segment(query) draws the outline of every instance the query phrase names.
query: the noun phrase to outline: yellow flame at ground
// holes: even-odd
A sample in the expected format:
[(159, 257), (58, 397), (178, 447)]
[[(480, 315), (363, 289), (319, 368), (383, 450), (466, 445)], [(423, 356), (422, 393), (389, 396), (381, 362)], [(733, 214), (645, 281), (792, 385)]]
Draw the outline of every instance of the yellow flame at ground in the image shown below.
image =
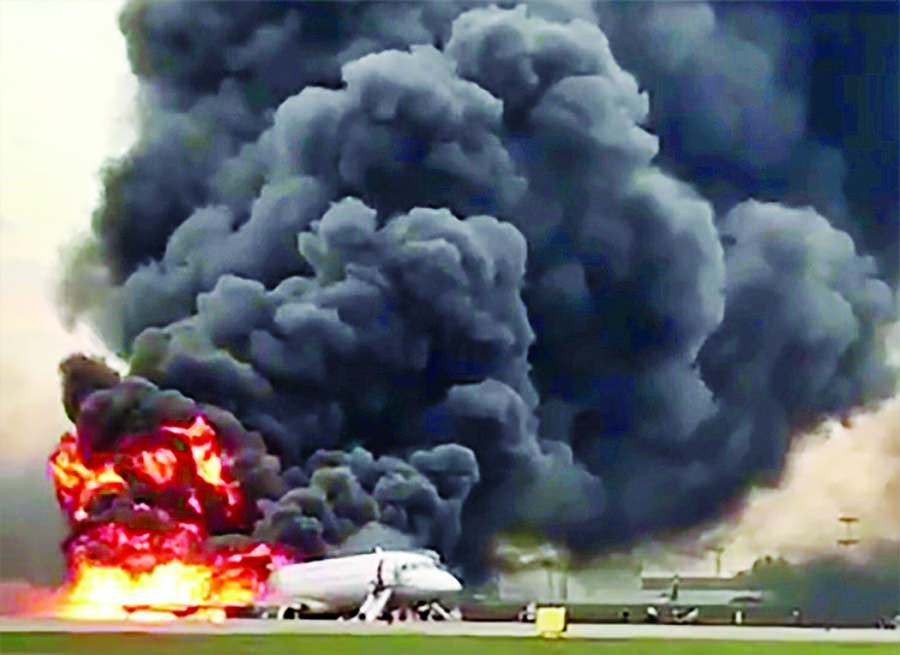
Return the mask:
[[(209, 602), (213, 572), (209, 567), (175, 561), (159, 565), (147, 572), (132, 574), (122, 568), (84, 565), (79, 569), (61, 614), (66, 618), (103, 620), (128, 618), (129, 614), (125, 608), (130, 606), (159, 607), (178, 605), (189, 606), (202, 605)], [(235, 587), (229, 600), (236, 602), (247, 602), (247, 593)], [(131, 619), (138, 620), (145, 614), (156, 616), (172, 613), (140, 610), (131, 614)]]
[[(271, 547), (254, 543), (216, 549), (208, 546), (205, 525), (207, 500), (217, 506), (220, 500), (226, 500), (225, 515), (238, 528), (247, 520), (239, 483), (230, 474), (231, 459), (223, 451), (216, 432), (200, 415), (188, 426), (162, 426), (156, 434), (126, 442), (122, 453), (95, 451), (93, 459), (84, 460), (77, 433), (64, 434), (48, 461), (60, 505), (70, 515), (75, 533), (67, 548), (69, 583), (61, 590), (64, 601), (56, 614), (71, 619), (157, 621), (185, 617), (193, 620), (218, 621), (225, 619), (225, 608), (252, 604), (270, 570), (276, 553)], [(157, 522), (151, 527), (110, 522), (87, 524), (95, 498), (109, 493)], [(162, 520), (144, 504), (136, 504), (130, 494), (135, 474), (143, 486), (142, 492), (183, 512), (179, 499), (197, 514), (189, 520)], [(176, 495), (164, 500), (171, 484)]]
[[(177, 618), (174, 613), (149, 610), (141, 610), (132, 613), (127, 616), (128, 620), (139, 623), (159, 623), (173, 621)], [(118, 618), (125, 618), (127, 617), (115, 617)]]

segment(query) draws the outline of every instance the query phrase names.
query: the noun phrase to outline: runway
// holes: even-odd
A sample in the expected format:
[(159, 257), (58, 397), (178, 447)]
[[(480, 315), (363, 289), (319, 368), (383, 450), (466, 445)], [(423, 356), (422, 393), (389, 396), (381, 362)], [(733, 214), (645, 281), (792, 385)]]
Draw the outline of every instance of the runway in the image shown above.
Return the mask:
[[(510, 622), (417, 622), (389, 625), (315, 620), (285, 621), (247, 619), (231, 619), (221, 623), (174, 621), (162, 623), (68, 621), (59, 619), (36, 619), (0, 617), (0, 632), (44, 632), (107, 633), (112, 632), (227, 635), (301, 634), (394, 635), (410, 634), (442, 636), (509, 637), (534, 637), (534, 625)], [(570, 639), (661, 639), (666, 640), (681, 639), (730, 640), (762, 642), (784, 641), (878, 643), (900, 643), (900, 632), (893, 630), (859, 629), (837, 629), (743, 626), (583, 624), (569, 625), (566, 637)]]

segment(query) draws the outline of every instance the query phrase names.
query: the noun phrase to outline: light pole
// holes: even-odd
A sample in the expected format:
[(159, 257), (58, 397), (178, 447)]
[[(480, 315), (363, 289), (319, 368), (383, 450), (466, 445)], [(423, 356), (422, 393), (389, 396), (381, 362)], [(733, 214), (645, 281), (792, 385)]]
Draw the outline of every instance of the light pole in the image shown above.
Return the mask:
[[(839, 522), (844, 524), (845, 528), (844, 537), (836, 540), (838, 547), (848, 550), (853, 546), (859, 543), (859, 539), (853, 535), (853, 528), (859, 521), (858, 517), (846, 516), (842, 516), (838, 518)], [(831, 616), (829, 624), (833, 622), (837, 619), (837, 615), (836, 600), (833, 599), (830, 604)]]
[(845, 537), (837, 539), (837, 544), (842, 547), (849, 549), (850, 547), (859, 543), (859, 539), (853, 536), (853, 526), (859, 522), (858, 517), (842, 516), (838, 520), (845, 525)]
[(720, 545), (709, 547), (706, 550), (715, 554), (715, 572), (716, 578), (721, 578), (721, 573), (722, 555), (724, 551), (724, 547)]

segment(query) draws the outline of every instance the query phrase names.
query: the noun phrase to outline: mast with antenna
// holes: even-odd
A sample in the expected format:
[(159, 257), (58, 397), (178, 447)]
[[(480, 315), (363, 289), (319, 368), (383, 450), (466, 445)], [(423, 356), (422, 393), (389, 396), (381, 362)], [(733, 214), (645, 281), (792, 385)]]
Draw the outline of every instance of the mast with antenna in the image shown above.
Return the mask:
[(707, 548), (706, 550), (715, 554), (715, 564), (716, 578), (721, 578), (722, 560), (722, 555), (724, 551), (724, 547), (720, 545), (716, 545)]
[(837, 540), (838, 545), (844, 548), (848, 548), (859, 543), (859, 539), (853, 535), (853, 528), (859, 521), (858, 517), (846, 516), (841, 516), (838, 520), (845, 525), (845, 536)]

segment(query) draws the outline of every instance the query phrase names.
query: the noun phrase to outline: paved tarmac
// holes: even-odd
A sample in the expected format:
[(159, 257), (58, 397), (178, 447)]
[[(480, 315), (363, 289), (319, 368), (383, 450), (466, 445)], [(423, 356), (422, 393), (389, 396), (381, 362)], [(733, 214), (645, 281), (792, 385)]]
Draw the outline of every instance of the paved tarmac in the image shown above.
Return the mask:
[[(73, 621), (57, 619), (37, 619), (6, 617), (0, 619), (0, 632), (64, 632), (83, 633), (134, 632), (184, 634), (237, 634), (250, 635), (299, 633), (304, 634), (403, 634), (525, 637), (534, 635), (534, 625), (510, 622), (417, 622), (389, 625), (315, 620), (285, 621), (246, 619), (231, 619), (221, 623), (213, 623), (178, 620), (158, 623)], [(693, 639), (753, 641), (757, 642), (790, 641), (900, 643), (900, 632), (894, 630), (797, 628), (785, 627), (677, 625), (573, 624), (568, 627), (567, 638), (590, 639)]]

